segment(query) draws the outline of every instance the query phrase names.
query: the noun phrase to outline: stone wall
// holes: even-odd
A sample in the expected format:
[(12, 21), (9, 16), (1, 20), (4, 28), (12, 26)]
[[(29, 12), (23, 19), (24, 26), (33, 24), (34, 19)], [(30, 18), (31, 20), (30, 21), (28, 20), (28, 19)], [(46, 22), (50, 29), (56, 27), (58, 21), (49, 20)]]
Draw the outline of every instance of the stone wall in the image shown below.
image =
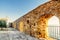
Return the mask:
[[(38, 38), (45, 38), (48, 37), (48, 33), (47, 30), (46, 30), (48, 27), (47, 26), (48, 25), (48, 22), (47, 22), (50, 17), (54, 16), (54, 15), (58, 17), (60, 17), (60, 2), (57, 1), (50, 1), (37, 7), (37, 8), (35, 8), (35, 9), (27, 13), (28, 13), (15, 21), (13, 22), (14, 28), (18, 29), (18, 30), (27, 34)], [(21, 25), (21, 22), (22, 22), (22, 25)], [(21, 28), (22, 27), (22, 29)], [(23, 30), (23, 31), (22, 31)]]

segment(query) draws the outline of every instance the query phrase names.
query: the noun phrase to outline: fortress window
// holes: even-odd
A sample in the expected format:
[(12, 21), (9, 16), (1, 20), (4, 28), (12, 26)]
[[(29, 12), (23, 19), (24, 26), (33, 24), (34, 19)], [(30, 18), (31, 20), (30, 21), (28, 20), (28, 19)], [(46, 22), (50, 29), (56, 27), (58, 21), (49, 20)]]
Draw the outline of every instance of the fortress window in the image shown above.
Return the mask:
[(29, 23), (29, 20), (27, 20), (27, 23)]
[(39, 34), (41, 34), (40, 31)]

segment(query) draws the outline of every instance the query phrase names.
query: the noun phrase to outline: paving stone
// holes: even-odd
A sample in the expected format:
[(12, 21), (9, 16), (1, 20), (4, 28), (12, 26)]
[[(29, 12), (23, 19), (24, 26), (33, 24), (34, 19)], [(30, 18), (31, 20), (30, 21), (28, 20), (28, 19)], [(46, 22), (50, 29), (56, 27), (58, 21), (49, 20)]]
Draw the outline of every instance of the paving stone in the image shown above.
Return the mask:
[(0, 40), (39, 40), (35, 38), (25, 34), (16, 30), (16, 32), (14, 29), (10, 28), (8, 28), (8, 31), (0, 31)]

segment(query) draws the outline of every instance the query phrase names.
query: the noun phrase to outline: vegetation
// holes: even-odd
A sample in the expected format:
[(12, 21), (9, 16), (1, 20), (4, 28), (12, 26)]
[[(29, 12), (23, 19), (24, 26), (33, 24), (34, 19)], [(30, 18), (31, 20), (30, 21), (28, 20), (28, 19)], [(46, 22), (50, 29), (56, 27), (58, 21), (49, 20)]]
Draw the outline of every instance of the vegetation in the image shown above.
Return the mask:
[(6, 28), (7, 26), (7, 22), (4, 20), (0, 20), (0, 28), (3, 29), (1, 28)]

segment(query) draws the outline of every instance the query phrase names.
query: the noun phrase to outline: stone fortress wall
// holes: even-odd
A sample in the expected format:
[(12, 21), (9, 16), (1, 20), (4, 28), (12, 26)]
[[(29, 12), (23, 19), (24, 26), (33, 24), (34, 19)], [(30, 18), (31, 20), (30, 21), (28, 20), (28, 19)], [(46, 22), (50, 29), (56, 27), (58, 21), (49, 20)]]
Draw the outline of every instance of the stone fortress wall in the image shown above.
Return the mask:
[(19, 18), (13, 22), (13, 27), (17, 29), (22, 32), (24, 32), (24, 33), (37, 38), (44, 38), (48, 37), (47, 27), (48, 29), (47, 25), (48, 27), (48, 20), (53, 16), (57, 16), (59, 19), (60, 21), (60, 4), (59, 0), (52, 0), (46, 3), (41, 5), (29, 12), (25, 15)]

